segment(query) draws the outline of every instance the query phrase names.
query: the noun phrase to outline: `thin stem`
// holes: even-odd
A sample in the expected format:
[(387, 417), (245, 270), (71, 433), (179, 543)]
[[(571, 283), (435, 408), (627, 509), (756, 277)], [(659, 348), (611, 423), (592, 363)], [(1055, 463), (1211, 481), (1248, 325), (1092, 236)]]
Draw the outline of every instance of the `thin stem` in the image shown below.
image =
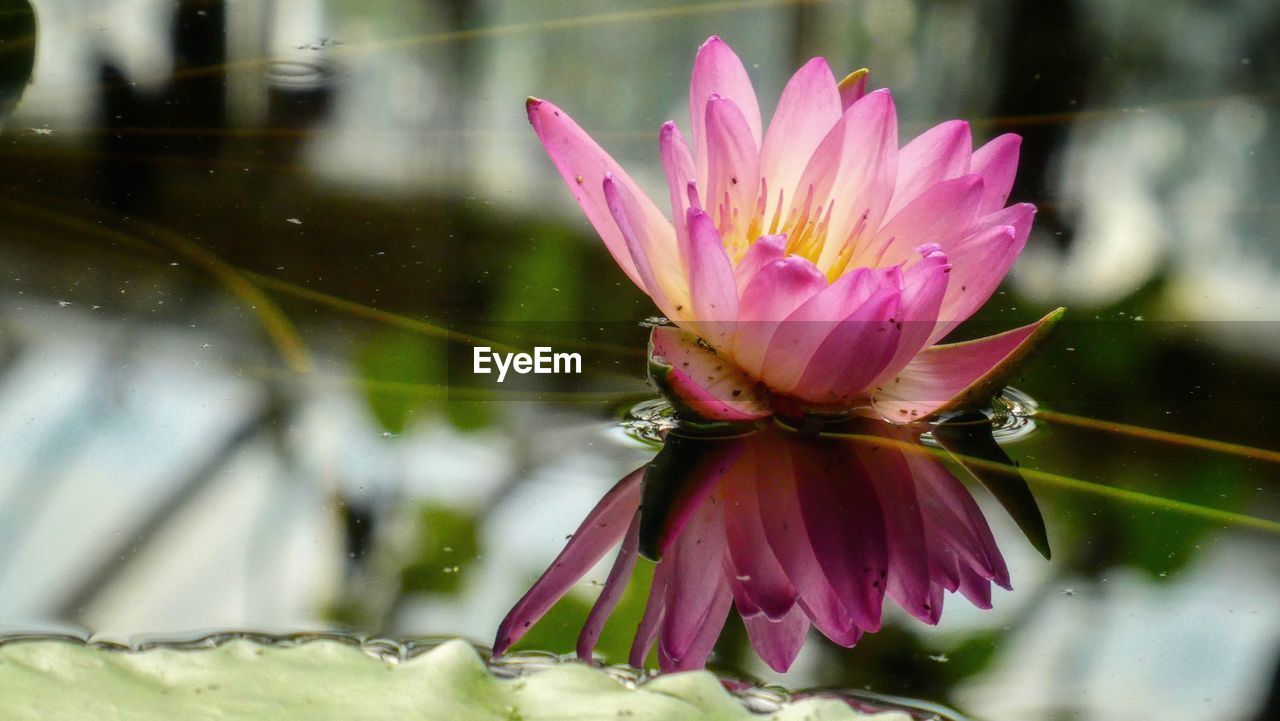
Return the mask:
[(1039, 409), (1034, 414), (1037, 419), (1043, 419), (1050, 422), (1112, 432), (1152, 441), (1202, 449), (1225, 454), (1236, 455), (1266, 462), (1280, 463), (1280, 451), (1258, 448), (1236, 443), (1204, 438), (1168, 431), (1155, 429), (1112, 421), (1095, 419), (1062, 412)]
[(903, 452), (930, 454), (943, 461), (953, 457), (968, 465), (996, 470), (1016, 469), (1028, 482), (1036, 483), (1109, 498), (1127, 503), (1155, 508), (1162, 510), (1280, 535), (1280, 522), (1254, 516), (1199, 505), (1075, 478), (1051, 472), (999, 463), (971, 456), (952, 454), (942, 449), (928, 447), (917, 442), (905, 441), (873, 435), (849, 433), (831, 433), (835, 437), (847, 438), (872, 445), (895, 448)]

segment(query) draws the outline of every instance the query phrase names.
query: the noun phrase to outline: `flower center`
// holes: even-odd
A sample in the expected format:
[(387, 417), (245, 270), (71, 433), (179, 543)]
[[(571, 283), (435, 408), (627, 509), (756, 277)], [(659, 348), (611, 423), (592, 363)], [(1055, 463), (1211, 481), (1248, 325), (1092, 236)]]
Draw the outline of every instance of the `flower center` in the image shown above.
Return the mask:
[[(832, 211), (836, 201), (815, 202), (813, 185), (805, 189), (803, 202), (788, 207), (784, 189), (778, 189), (776, 202), (770, 203), (767, 181), (762, 178), (755, 203), (747, 214), (736, 207), (729, 193), (725, 192), (713, 216), (731, 262), (736, 266), (751, 246), (762, 236), (781, 234), (786, 237), (785, 255), (803, 256), (824, 272), (830, 283), (844, 274), (849, 266), (867, 223), (866, 212), (843, 239), (830, 239)], [(839, 244), (828, 248), (830, 242)]]

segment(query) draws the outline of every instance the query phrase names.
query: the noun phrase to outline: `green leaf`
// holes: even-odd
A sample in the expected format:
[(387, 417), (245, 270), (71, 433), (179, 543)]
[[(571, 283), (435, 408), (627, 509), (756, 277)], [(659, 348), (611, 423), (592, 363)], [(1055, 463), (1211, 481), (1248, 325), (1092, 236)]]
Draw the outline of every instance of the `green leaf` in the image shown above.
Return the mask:
[[(807, 698), (769, 716), (752, 714), (707, 671), (665, 675), (631, 689), (600, 669), (570, 662), (515, 678), (501, 678), (490, 672), (474, 649), (463, 641), (450, 641), (420, 656), (397, 663), (377, 658), (352, 645), (322, 639), (291, 647), (264, 646), (240, 639), (206, 651), (159, 649), (132, 653), (110, 652), (61, 641), (18, 642), (0, 646), (0, 717), (8, 721), (95, 721), (108, 718), (136, 721), (206, 720), (211, 721), (453, 721), (570, 721), (623, 718), (633, 721), (800, 721), (829, 721), (864, 718), (840, 700)], [(910, 721), (905, 714), (895, 713), (875, 717), (883, 721)]]
[(984, 485), (1011, 516), (1034, 547), (1047, 559), (1051, 556), (1050, 548), (1043, 516), (1028, 485), (1015, 464), (994, 439), (991, 420), (980, 412), (969, 412), (942, 422), (932, 429), (933, 436), (970, 474)]
[(452, 593), (459, 589), (461, 577), (479, 554), (478, 536), (474, 520), (469, 515), (450, 508), (428, 504), (420, 510), (417, 547), (413, 555), (413, 561), (401, 571), (402, 590), (409, 593), (418, 592)]
[(367, 399), (374, 417), (386, 431), (396, 434), (404, 432), (412, 415), (425, 408), (432, 394), (428, 387), (444, 382), (445, 350), (443, 341), (421, 335), (398, 331), (385, 331), (372, 336), (358, 352), (357, 362), (361, 376), (367, 380)]

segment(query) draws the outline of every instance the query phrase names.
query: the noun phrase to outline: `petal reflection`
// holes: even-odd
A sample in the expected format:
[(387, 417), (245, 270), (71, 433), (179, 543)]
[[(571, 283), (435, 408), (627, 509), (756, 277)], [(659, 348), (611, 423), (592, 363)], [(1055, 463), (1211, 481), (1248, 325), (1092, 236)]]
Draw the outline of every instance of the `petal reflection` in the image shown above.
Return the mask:
[[(494, 652), (502, 653), (620, 539), (623, 545), (578, 641), (578, 654), (588, 660), (608, 616), (613, 612), (641, 554), (657, 560), (645, 612), (636, 632), (630, 663), (641, 666), (655, 646), (662, 670), (696, 669), (707, 662), (732, 607), (742, 616), (752, 647), (771, 668), (784, 672), (796, 658), (811, 626), (834, 642), (847, 647), (880, 628), (885, 596), (920, 621), (937, 624), (947, 594), (959, 593), (980, 609), (992, 607), (992, 583), (1010, 589), (1008, 570), (987, 521), (967, 488), (920, 438), (923, 428), (857, 418), (819, 432), (800, 433), (769, 423), (747, 435), (728, 438), (670, 434), (661, 452), (647, 467), (628, 476), (603, 499), (551, 567), (502, 624)], [(933, 432), (967, 469), (975, 461), (963, 451), (993, 445), (989, 427), (966, 418), (962, 429), (936, 425)], [(1013, 513), (1039, 518), (1034, 502), (1020, 478), (1011, 462), (997, 473), (988, 467), (982, 480), (998, 475), (1003, 485), (991, 489)], [(1041, 544), (1043, 522), (1031, 542)]]

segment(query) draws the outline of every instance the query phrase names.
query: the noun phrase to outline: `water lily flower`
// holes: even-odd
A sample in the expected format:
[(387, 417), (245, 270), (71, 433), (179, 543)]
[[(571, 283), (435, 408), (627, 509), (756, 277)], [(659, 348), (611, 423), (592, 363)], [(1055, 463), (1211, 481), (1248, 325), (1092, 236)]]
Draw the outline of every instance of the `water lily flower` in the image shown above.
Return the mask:
[(1017, 369), (1061, 311), (1034, 324), (985, 339), (943, 346), (937, 343), (990, 298), (1027, 241), (1036, 208), (1027, 202), (1006, 206), (1018, 162), (1020, 137), (1006, 133), (973, 151), (969, 126), (958, 120), (939, 124), (900, 148), (895, 107), (888, 89), (868, 92), (866, 70), (857, 71), (838, 83), (824, 58), (811, 59), (787, 82), (767, 129), (744, 65), (723, 40), (713, 36), (698, 50), (689, 94), (692, 145), (672, 121), (659, 131), (659, 153), (666, 173), (671, 214), (664, 213), (608, 154), (559, 107), (532, 97), (526, 105), (532, 126), (571, 191), (618, 265), (675, 325), (653, 330), (650, 376), (687, 416), (716, 420), (752, 420), (777, 412), (862, 413), (901, 422), (981, 403)]
[(494, 653), (507, 650), (609, 551), (620, 543), (621, 549), (579, 637), (578, 654), (589, 660), (600, 633), (630, 580), (639, 554), (658, 557), (644, 615), (636, 632), (629, 663), (640, 668), (655, 644), (662, 670), (701, 668), (715, 644), (731, 607), (737, 607), (755, 651), (772, 668), (784, 672), (794, 660), (812, 626), (837, 644), (852, 647), (864, 633), (879, 630), (885, 596), (925, 623), (937, 624), (947, 593), (959, 592), (980, 608), (991, 608), (993, 584), (1010, 589), (1009, 572), (981, 511), (963, 484), (916, 441), (920, 429), (861, 419), (852, 436), (802, 436), (770, 424), (746, 436), (716, 439), (670, 435), (656, 461), (621, 480), (594, 508), (547, 571), (509, 613), (499, 629)]

